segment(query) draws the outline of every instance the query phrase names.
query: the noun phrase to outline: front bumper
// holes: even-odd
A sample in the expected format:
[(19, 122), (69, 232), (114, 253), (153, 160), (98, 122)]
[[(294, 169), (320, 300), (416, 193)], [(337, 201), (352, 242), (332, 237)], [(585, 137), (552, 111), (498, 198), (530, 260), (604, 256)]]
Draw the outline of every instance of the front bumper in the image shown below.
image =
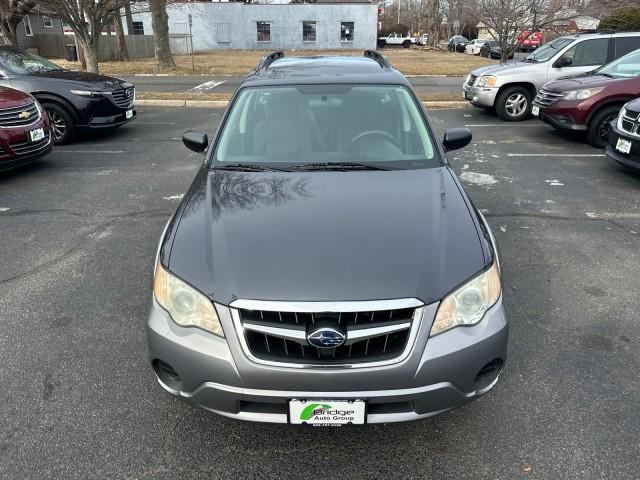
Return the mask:
[[(640, 172), (640, 137), (631, 135), (625, 132), (620, 131), (614, 123), (609, 125), (608, 144), (606, 147), (606, 157), (626, 167), (634, 170)], [(616, 150), (616, 145), (620, 137), (632, 143), (630, 152), (627, 154)]]
[[(147, 325), (150, 356), (161, 386), (170, 393), (189, 403), (224, 416), (250, 421), (288, 423), (288, 401), (292, 399), (362, 399), (367, 401), (366, 423), (382, 423), (414, 420), (435, 415), (459, 406), (489, 391), (496, 383), (506, 359), (508, 324), (501, 300), (487, 312), (486, 317), (474, 327), (460, 327), (428, 339), (438, 303), (426, 306), (410, 356), (397, 363), (378, 367), (338, 368), (323, 367), (293, 368), (263, 365), (253, 362), (244, 354), (235, 331), (229, 307), (215, 305), (227, 339), (223, 339), (198, 329), (179, 327), (154, 300), (151, 307)], [(169, 376), (157, 365), (168, 364), (180, 378)], [(479, 377), (479, 371), (491, 363), (496, 367)]]
[(500, 88), (490, 88), (471, 86), (465, 83), (463, 86), (463, 95), (465, 99), (470, 101), (474, 105), (482, 107), (493, 107), (495, 103), (495, 99)]
[[(4, 171), (26, 165), (35, 161), (50, 153), (52, 149), (53, 145), (50, 129), (50, 124), (47, 117), (43, 115), (40, 120), (31, 125), (26, 126), (5, 128), (0, 129), (0, 171)], [(41, 141), (33, 142), (28, 140), (29, 131), (33, 130), (43, 128), (46, 137)]]
[(550, 107), (542, 105), (534, 100), (533, 105), (538, 107), (540, 111), (538, 118), (548, 124), (559, 130), (563, 130), (577, 132), (582, 132), (587, 130), (587, 125), (584, 116), (577, 116), (575, 107), (562, 107), (555, 104)]

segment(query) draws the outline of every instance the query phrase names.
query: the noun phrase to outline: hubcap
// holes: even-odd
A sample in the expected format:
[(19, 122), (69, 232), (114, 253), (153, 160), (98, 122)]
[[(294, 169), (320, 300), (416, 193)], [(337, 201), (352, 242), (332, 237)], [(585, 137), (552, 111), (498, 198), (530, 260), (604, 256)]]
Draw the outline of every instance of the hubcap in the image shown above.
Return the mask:
[(525, 113), (528, 107), (528, 102), (527, 98), (524, 94), (520, 93), (514, 93), (507, 98), (505, 105), (505, 109), (507, 113), (511, 116), (516, 117), (520, 116)]
[(55, 142), (64, 138), (66, 131), (67, 127), (66, 123), (64, 119), (61, 115), (54, 111), (48, 109), (47, 113), (51, 122), (52, 126), (52, 131)]

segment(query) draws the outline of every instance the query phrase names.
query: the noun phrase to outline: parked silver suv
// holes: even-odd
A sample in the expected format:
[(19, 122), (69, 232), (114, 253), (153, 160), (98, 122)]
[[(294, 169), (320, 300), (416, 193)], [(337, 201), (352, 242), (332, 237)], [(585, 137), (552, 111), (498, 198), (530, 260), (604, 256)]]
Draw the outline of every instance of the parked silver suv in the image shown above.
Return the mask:
[(499, 64), (482, 67), (471, 72), (463, 85), (463, 94), (465, 99), (470, 100), (473, 105), (486, 108), (495, 108), (497, 115), (504, 121), (517, 121), (525, 119), (530, 115), (532, 100), (545, 83), (564, 77), (571, 76), (591, 71), (640, 47), (640, 32), (626, 32), (622, 33), (600, 33), (582, 34), (560, 37), (543, 45), (520, 62)]

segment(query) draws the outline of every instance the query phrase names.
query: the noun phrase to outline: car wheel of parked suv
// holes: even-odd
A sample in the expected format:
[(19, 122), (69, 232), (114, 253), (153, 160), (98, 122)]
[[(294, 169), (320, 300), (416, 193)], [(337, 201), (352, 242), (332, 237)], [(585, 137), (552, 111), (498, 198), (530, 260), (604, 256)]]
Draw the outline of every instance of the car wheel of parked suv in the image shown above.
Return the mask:
[(530, 115), (531, 99), (531, 94), (526, 88), (519, 86), (514, 86), (507, 88), (499, 94), (496, 103), (496, 111), (499, 117), (505, 121), (518, 121), (526, 119)]
[(405, 40), (402, 45), (403, 45), (404, 48), (410, 48), (411, 44), (412, 43), (408, 40)]
[(602, 109), (595, 114), (590, 121), (587, 131), (587, 140), (592, 145), (599, 148), (604, 148), (607, 144), (609, 123), (617, 118), (621, 108), (620, 106), (610, 106)]
[(51, 122), (52, 134), (55, 144), (59, 145), (67, 143), (71, 141), (75, 134), (75, 126), (71, 117), (66, 109), (54, 103), (43, 103), (43, 106), (48, 115)]

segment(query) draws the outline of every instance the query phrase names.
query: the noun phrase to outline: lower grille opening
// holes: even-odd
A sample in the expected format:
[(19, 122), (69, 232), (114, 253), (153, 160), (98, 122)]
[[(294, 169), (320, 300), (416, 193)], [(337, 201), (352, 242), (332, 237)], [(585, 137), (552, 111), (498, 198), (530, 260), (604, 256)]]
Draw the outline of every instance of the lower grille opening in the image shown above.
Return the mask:
[(260, 413), (265, 414), (287, 414), (288, 411), (288, 407), (286, 403), (274, 403), (258, 402), (240, 401), (239, 408), (240, 412)]
[(170, 388), (178, 391), (182, 390), (182, 382), (178, 373), (167, 363), (159, 359), (155, 359), (152, 363), (154, 369), (159, 379), (166, 385)]
[(392, 403), (369, 404), (367, 410), (367, 414), (382, 414), (403, 413), (416, 411), (413, 402), (390, 402)]
[(482, 367), (475, 378), (474, 382), (477, 388), (481, 388), (489, 384), (494, 381), (501, 371), (504, 365), (503, 360), (499, 359), (495, 359)]

